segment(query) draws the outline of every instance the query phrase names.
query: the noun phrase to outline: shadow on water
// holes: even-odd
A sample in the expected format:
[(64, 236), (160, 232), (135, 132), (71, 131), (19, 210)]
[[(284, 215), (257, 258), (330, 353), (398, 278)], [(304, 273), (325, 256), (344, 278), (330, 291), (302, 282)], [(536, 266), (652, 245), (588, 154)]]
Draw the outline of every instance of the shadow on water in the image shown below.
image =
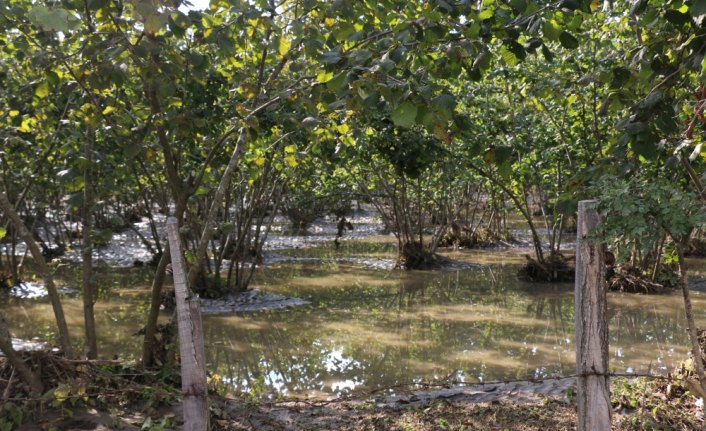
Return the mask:
[[(574, 373), (573, 318), (573, 286), (569, 284), (529, 284), (517, 280), (515, 274), (523, 258), (521, 254), (497, 252), (460, 252), (453, 254), (475, 262), (482, 254), (486, 259), (482, 267), (452, 272), (402, 272), (371, 269), (333, 259), (279, 262), (257, 272), (253, 287), (271, 292), (307, 299), (312, 305), (292, 309), (232, 315), (204, 316), (207, 354), (211, 374), (227, 391), (274, 397), (279, 395), (317, 397), (328, 397), (368, 389), (415, 383), (447, 377), (462, 381), (549, 377)], [(681, 298), (678, 294), (657, 296), (609, 294), (611, 367), (614, 371), (667, 371), (687, 354), (687, 344)], [(141, 339), (131, 335), (143, 325), (148, 307), (150, 269), (104, 269), (96, 271), (100, 297), (95, 307), (102, 357), (138, 358)], [(37, 337), (54, 342), (53, 315), (47, 299), (19, 299), (1, 296), (0, 307), (16, 337)], [(64, 304), (74, 340), (82, 340), (82, 307), (79, 296), (67, 295)], [(75, 268), (61, 268), (57, 276), (62, 286), (78, 289), (81, 275)], [(706, 324), (706, 296), (695, 291), (693, 300), (698, 324)]]

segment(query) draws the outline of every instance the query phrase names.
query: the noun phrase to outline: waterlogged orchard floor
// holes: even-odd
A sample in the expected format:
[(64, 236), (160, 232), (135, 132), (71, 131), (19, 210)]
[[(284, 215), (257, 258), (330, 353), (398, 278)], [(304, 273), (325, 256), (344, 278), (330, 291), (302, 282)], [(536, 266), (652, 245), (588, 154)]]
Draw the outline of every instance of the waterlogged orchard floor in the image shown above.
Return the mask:
[[(458, 272), (401, 274), (368, 269), (325, 259), (319, 262), (308, 260), (325, 251), (314, 249), (291, 253), (308, 259), (273, 265), (257, 275), (259, 289), (311, 299), (312, 305), (285, 310), (205, 317), (209, 366), (214, 391), (235, 399), (230, 402), (213, 395), (214, 423), (219, 429), (244, 430), (472, 430), (574, 430), (574, 406), (567, 395), (571, 379), (555, 380), (551, 376), (573, 374), (572, 327), (572, 289), (570, 285), (526, 285), (515, 281), (514, 272), (523, 256), (509, 252), (462, 253), (468, 260), (484, 266)], [(611, 294), (611, 365), (615, 371), (667, 371), (687, 355), (679, 295), (648, 296)], [(120, 358), (129, 359), (140, 341), (131, 335), (145, 311), (148, 275), (133, 268), (120, 284), (106, 290), (98, 303), (104, 356), (121, 352)], [(40, 417), (23, 429), (119, 429), (141, 429), (149, 414), (153, 424), (167, 423), (166, 429), (179, 429), (180, 408), (123, 410), (117, 405), (102, 411), (77, 409), (71, 418)], [(19, 333), (51, 333), (50, 312), (42, 301), (20, 301), (6, 310)], [(545, 378), (542, 384), (483, 385), (453, 392), (457, 380), (473, 381), (479, 379)], [(645, 419), (634, 414), (616, 422), (616, 430), (640, 429)], [(449, 376), (449, 388), (430, 387), (429, 391), (411, 395), (408, 389)], [(696, 418), (692, 399), (690, 408), (664, 401), (661, 410)], [(701, 320), (706, 303), (701, 293), (694, 293)], [(80, 313), (80, 298), (66, 297), (66, 305)], [(665, 429), (698, 429), (693, 426), (665, 426), (683, 420), (664, 420)], [(75, 336), (80, 336), (80, 322), (72, 322)], [(64, 273), (64, 282), (70, 284), (72, 271)], [(389, 398), (391, 390), (403, 398)], [(324, 399), (341, 396), (338, 401), (330, 402)], [(307, 397), (306, 401), (280, 399)]]
[[(519, 282), (514, 276), (528, 249), (445, 252), (456, 263), (445, 271), (391, 271), (395, 251), (390, 237), (377, 235), (374, 221), (358, 223), (354, 237), (347, 237), (338, 251), (334, 249), (331, 223), (320, 225), (310, 237), (291, 237), (284, 233), (272, 236), (265, 267), (257, 270), (253, 286), (263, 291), (306, 300), (311, 304), (283, 310), (205, 316), (204, 320), (211, 381), (218, 393), (241, 400), (226, 406), (219, 427), (237, 429), (453, 429), (447, 424), (455, 424), (455, 429), (530, 429), (537, 422), (544, 429), (572, 429), (561, 425), (573, 412), (562, 387), (557, 402), (534, 398), (532, 408), (493, 403), (522, 402), (521, 394), (486, 385), (479, 392), (490, 404), (472, 408), (467, 395), (437, 396), (418, 405), (412, 400), (383, 404), (374, 396), (443, 380), (454, 382), (531, 379), (553, 382), (555, 377), (573, 374), (573, 287), (569, 284), (546, 285)], [(618, 372), (668, 372), (687, 355), (687, 344), (680, 295), (651, 296), (610, 294), (611, 369)], [(139, 354), (140, 339), (133, 335), (145, 320), (151, 271), (138, 268), (100, 269), (100, 298), (96, 306), (102, 357), (132, 360)], [(0, 304), (15, 336), (26, 338), (37, 336), (52, 342), (52, 312), (46, 300), (9, 298)], [(74, 340), (82, 338), (81, 298), (68, 292), (64, 300)], [(70, 265), (56, 269), (60, 284), (70, 288), (80, 286), (80, 274)], [(696, 292), (693, 299), (699, 325), (706, 325), (706, 295)], [(307, 403), (267, 403), (282, 399), (307, 399)], [(355, 395), (355, 401), (328, 402), (324, 400)], [(145, 416), (138, 416), (130, 422), (139, 428)], [(695, 269), (703, 268), (703, 262), (695, 262)]]

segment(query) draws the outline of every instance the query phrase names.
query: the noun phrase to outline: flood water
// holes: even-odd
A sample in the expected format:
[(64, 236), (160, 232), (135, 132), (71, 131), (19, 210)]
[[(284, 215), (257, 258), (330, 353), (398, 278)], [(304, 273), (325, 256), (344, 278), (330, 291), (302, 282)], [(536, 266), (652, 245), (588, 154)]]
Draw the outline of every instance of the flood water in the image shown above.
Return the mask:
[[(334, 253), (314, 249), (289, 252), (290, 259), (278, 261), (255, 273), (254, 288), (309, 300), (311, 305), (283, 310), (204, 317), (207, 355), (211, 374), (226, 391), (273, 397), (282, 396), (329, 397), (364, 390), (416, 383), (443, 378), (470, 382), (569, 375), (574, 373), (573, 317), (573, 284), (532, 284), (518, 281), (515, 274), (523, 259), (517, 252), (456, 252), (449, 257), (479, 264), (471, 269), (440, 272), (419, 271), (405, 272), (378, 269), (354, 262), (333, 259)], [(610, 369), (617, 372), (668, 372), (676, 363), (685, 358), (688, 350), (682, 299), (679, 294), (654, 296), (610, 293)], [(138, 358), (142, 337), (132, 335), (142, 326), (147, 312), (150, 272), (145, 269), (99, 269), (100, 298), (95, 307), (101, 357)], [(46, 299), (18, 299), (1, 296), (0, 307), (16, 337), (54, 340), (53, 315)], [(65, 295), (64, 306), (75, 341), (82, 340), (82, 306), (78, 295)], [(706, 296), (694, 291), (693, 298), (697, 324), (706, 325)], [(57, 273), (60, 283), (68, 287), (81, 285), (78, 272), (65, 267)], [(372, 245), (370, 256), (377, 258), (391, 257), (385, 245)], [(357, 254), (368, 246), (349, 244)]]

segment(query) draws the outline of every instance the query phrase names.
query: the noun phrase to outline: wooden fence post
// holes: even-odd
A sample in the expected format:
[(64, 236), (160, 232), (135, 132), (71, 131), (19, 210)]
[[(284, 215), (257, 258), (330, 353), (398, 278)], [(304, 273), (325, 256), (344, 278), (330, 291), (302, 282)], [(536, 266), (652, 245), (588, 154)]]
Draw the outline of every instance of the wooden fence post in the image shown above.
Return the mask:
[(197, 295), (189, 295), (182, 253), (177, 221), (174, 217), (169, 217), (167, 221), (167, 227), (173, 274), (180, 350), (182, 387), (183, 399), (184, 431), (207, 431), (209, 419), (204, 341), (199, 299)]
[(591, 237), (591, 231), (601, 223), (600, 217), (595, 208), (596, 201), (579, 201), (577, 228), (575, 296), (575, 327), (576, 349), (578, 431), (609, 431), (611, 427), (611, 408), (608, 369), (608, 316), (607, 312), (605, 254), (603, 244)]

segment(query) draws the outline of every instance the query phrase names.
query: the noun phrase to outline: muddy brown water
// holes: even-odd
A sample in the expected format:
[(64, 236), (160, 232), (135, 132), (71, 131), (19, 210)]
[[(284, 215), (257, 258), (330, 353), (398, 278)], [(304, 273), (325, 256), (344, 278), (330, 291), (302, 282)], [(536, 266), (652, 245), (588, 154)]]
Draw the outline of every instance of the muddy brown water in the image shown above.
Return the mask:
[[(465, 251), (449, 254), (450, 258), (483, 264), (479, 267), (458, 271), (433, 272), (425, 271), (402, 272), (376, 269), (349, 262), (336, 262), (330, 253), (302, 250), (291, 253), (296, 259), (274, 263), (256, 273), (254, 287), (271, 292), (307, 299), (312, 304), (291, 309), (204, 317), (207, 356), (212, 380), (228, 391), (271, 397), (284, 396), (328, 397), (444, 378), (469, 382), (562, 376), (574, 373), (573, 318), (573, 286), (569, 284), (534, 284), (517, 281), (515, 274), (523, 259), (522, 253), (501, 251)], [(667, 372), (688, 353), (682, 299), (678, 294), (653, 296), (609, 294), (610, 320), (610, 369), (617, 372)], [(141, 338), (133, 335), (143, 324), (148, 308), (149, 271), (132, 267), (118, 270), (99, 269), (100, 296), (96, 306), (100, 356), (133, 359), (139, 356)], [(0, 296), (0, 307), (16, 337), (54, 340), (53, 315), (46, 299), (23, 300)], [(75, 343), (82, 339), (82, 306), (78, 295), (66, 295), (64, 305)], [(693, 298), (697, 323), (706, 326), (706, 295), (694, 291)], [(62, 268), (57, 275), (62, 285), (80, 287), (80, 275), (71, 268)], [(389, 250), (376, 247), (371, 255), (384, 258)]]

